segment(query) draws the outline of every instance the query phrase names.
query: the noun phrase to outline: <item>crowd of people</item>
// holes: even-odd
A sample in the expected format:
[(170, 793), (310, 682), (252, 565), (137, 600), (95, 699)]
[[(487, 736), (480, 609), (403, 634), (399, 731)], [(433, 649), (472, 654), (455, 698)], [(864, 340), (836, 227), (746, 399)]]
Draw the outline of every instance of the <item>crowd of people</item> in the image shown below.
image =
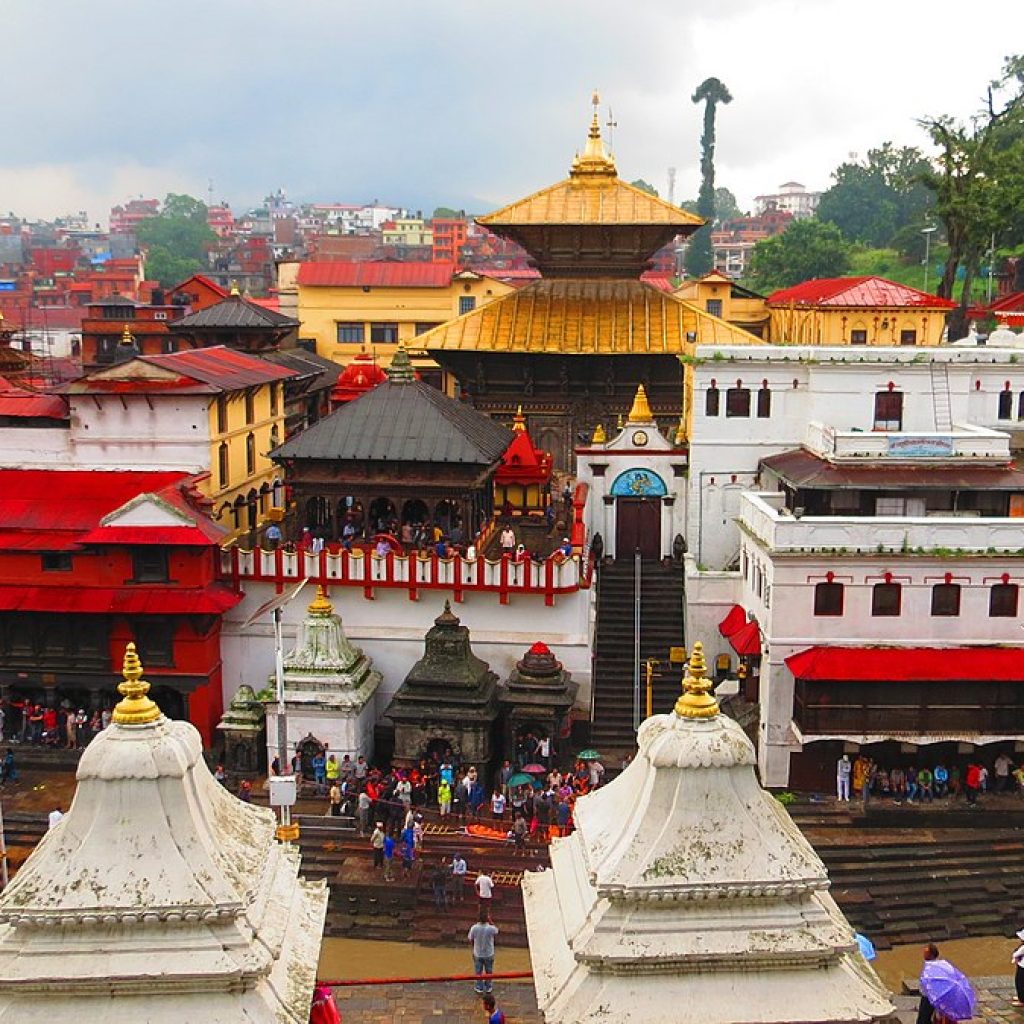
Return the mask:
[(852, 760), (846, 753), (837, 761), (837, 799), (844, 803), (856, 798), (863, 801), (873, 797), (911, 804), (964, 798), (969, 806), (977, 806), (980, 796), (986, 793), (1024, 793), (1024, 763), (1016, 765), (1006, 752), (1000, 752), (990, 766), (979, 758), (969, 759), (962, 763), (937, 759), (935, 763), (919, 762), (908, 765), (885, 766), (862, 754)]
[(112, 713), (110, 708), (96, 709), (89, 712), (64, 700), (56, 708), (25, 699), (0, 701), (0, 735), (8, 742), (75, 750), (83, 748), (101, 731), (109, 725)]

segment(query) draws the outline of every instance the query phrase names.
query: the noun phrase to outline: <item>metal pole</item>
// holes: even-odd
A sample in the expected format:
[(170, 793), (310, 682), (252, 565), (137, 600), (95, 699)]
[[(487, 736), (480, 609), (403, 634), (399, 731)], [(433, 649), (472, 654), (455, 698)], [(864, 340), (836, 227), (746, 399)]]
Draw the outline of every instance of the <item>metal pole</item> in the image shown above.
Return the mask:
[(286, 712), (284, 681), (282, 614), (282, 608), (278, 607), (273, 610), (275, 653), (275, 668), (277, 707), (277, 736), (278, 754), (282, 775), (288, 764)]
[(994, 232), (991, 239), (991, 244), (989, 256), (989, 269), (987, 287), (987, 300), (990, 304), (992, 300), (995, 251), (995, 245), (996, 237)]
[(641, 673), (640, 669), (641, 639), (640, 627), (641, 623), (641, 553), (637, 549), (634, 554), (634, 639), (634, 648), (633, 652), (634, 662), (634, 707), (633, 722), (634, 730), (639, 728), (641, 721)]

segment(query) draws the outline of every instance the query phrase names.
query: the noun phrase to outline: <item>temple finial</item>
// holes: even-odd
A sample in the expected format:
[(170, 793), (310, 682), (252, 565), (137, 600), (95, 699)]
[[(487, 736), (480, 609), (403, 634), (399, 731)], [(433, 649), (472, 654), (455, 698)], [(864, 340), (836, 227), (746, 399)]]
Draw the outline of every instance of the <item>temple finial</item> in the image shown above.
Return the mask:
[(241, 294), (238, 285), (237, 281), (233, 281), (230, 290), (230, 296), (235, 297), (240, 297)]
[(308, 605), (307, 610), (309, 614), (317, 616), (330, 616), (333, 612), (333, 605), (327, 597), (326, 593), (322, 585), (318, 585), (316, 595), (313, 601)]
[(124, 681), (117, 687), (123, 698), (114, 708), (111, 721), (123, 725), (141, 725), (157, 721), (163, 716), (159, 708), (147, 695), (151, 685), (141, 678), (144, 670), (136, 650), (135, 642), (129, 642), (125, 650), (122, 672)]
[(643, 384), (639, 384), (632, 406), (628, 415), (628, 422), (633, 423), (649, 423), (653, 421), (653, 414), (649, 404), (645, 388)]
[(719, 713), (719, 705), (712, 693), (712, 683), (708, 678), (702, 643), (698, 641), (694, 643), (686, 673), (682, 682), (683, 692), (677, 700), (674, 709), (677, 716), (698, 719), (714, 717)]
[(600, 97), (596, 89), (592, 94), (591, 102), (593, 107), (592, 117), (589, 128), (587, 141), (582, 154), (576, 154), (569, 174), (574, 177), (585, 176), (614, 177), (617, 173), (614, 161), (605, 148), (601, 135), (599, 112)]
[(521, 403), (519, 404), (514, 417), (512, 429), (516, 432), (525, 432), (526, 428), (526, 423)]
[(134, 339), (128, 323), (124, 323), (121, 339), (121, 344), (130, 346), (134, 344)]
[(674, 444), (677, 446), (681, 446), (685, 444), (687, 439), (686, 426), (684, 417), (681, 416), (674, 436)]
[(415, 374), (404, 343), (400, 341), (386, 372), (391, 383), (410, 383), (415, 381)]
[(595, 427), (591, 441), (592, 444), (602, 444), (606, 443), (607, 439), (606, 433), (603, 424), (600, 423)]

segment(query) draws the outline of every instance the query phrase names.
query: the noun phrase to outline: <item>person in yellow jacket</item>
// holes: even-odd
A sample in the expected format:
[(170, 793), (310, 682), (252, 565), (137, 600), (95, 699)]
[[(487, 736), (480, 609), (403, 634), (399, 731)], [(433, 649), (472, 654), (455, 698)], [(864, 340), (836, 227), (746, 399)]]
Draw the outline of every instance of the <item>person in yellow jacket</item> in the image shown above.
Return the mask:
[(438, 786), (438, 796), (439, 812), (442, 817), (446, 816), (451, 812), (452, 792), (450, 783), (446, 780), (442, 778)]
[(328, 786), (332, 786), (339, 780), (340, 774), (340, 765), (333, 753), (328, 756), (326, 763), (326, 777)]

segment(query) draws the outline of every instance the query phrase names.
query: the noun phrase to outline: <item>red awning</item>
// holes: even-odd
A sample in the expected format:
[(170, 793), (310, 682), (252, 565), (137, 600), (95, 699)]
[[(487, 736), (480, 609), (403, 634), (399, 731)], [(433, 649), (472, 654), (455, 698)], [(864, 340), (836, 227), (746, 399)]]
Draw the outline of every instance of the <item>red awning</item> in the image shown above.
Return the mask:
[(202, 589), (159, 589), (145, 586), (113, 588), (47, 587), (25, 587), (0, 585), (0, 611), (119, 614), (221, 614), (239, 603), (243, 597), (225, 586), (216, 585)]
[(739, 605), (733, 605), (729, 612), (719, 625), (720, 634), (725, 637), (729, 637), (743, 627), (747, 622), (747, 617), (744, 609)]
[(761, 632), (756, 620), (751, 620), (729, 636), (729, 643), (740, 656), (759, 656), (762, 652), (762, 641)]
[(871, 682), (911, 681), (999, 681), (1024, 682), (1024, 648), (986, 647), (930, 648), (869, 647), (814, 647), (786, 658), (786, 664), (796, 679)]

